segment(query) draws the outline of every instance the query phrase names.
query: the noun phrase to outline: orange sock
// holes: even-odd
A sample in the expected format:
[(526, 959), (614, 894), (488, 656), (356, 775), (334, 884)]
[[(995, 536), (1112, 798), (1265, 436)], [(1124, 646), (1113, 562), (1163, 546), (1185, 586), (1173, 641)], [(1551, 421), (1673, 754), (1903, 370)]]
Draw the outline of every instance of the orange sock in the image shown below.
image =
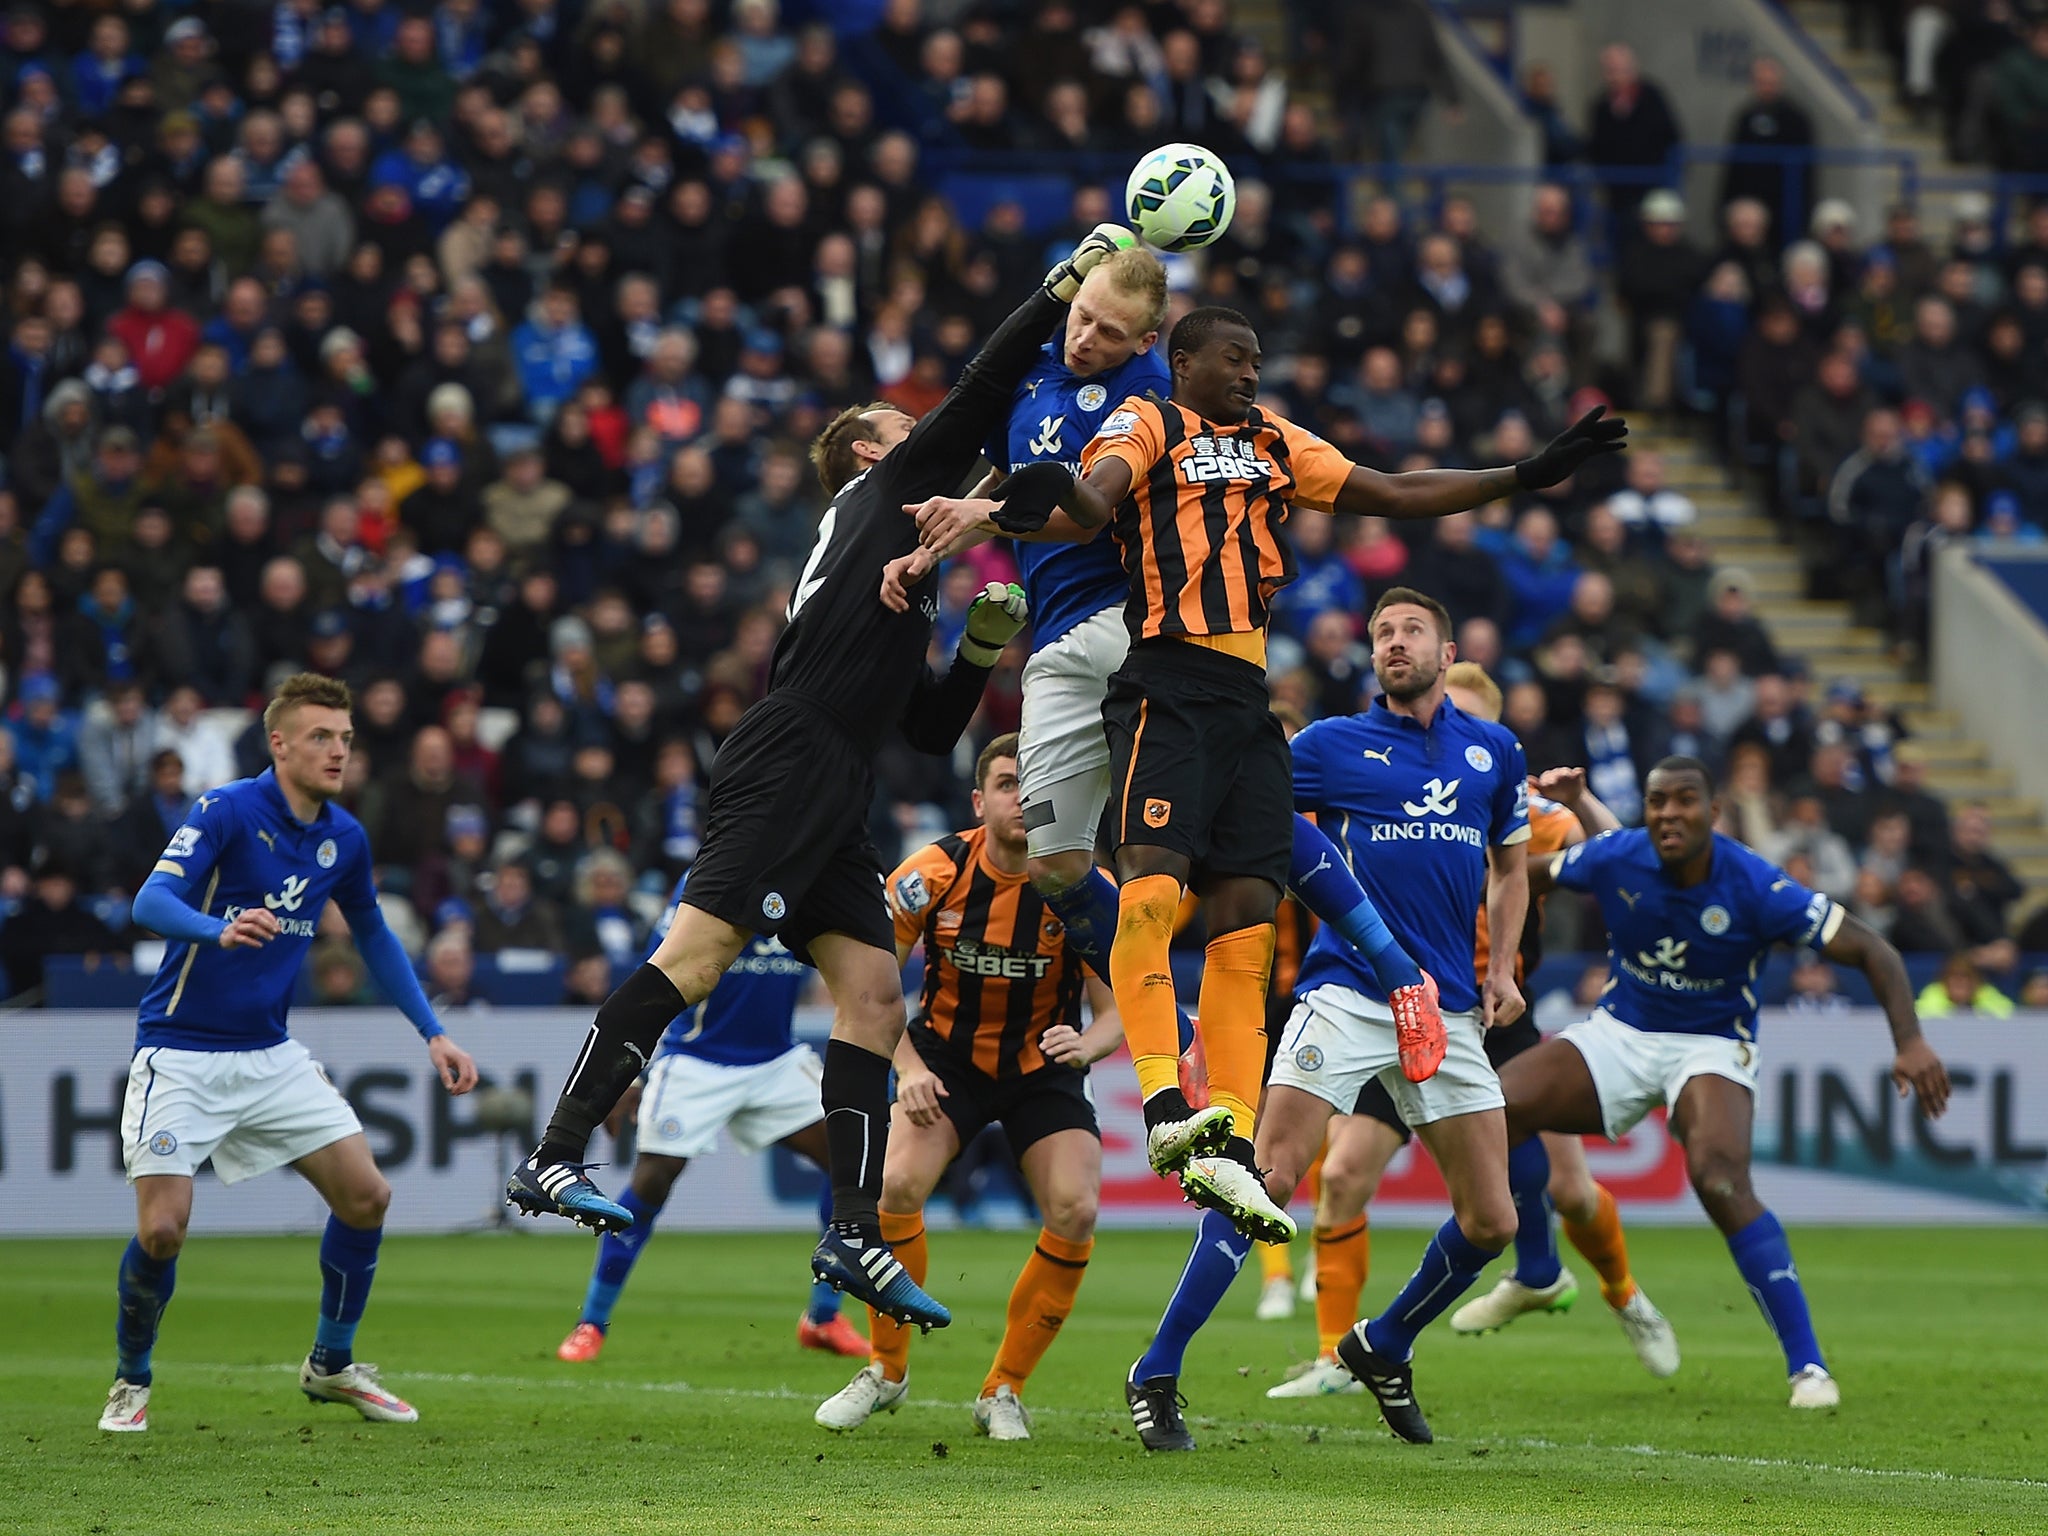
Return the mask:
[(1317, 1289), (1315, 1301), (1319, 1348), (1324, 1355), (1332, 1353), (1341, 1337), (1354, 1326), (1369, 1264), (1369, 1222), (1363, 1215), (1352, 1225), (1334, 1230), (1317, 1226), (1314, 1231)]
[(1120, 887), (1118, 925), (1110, 959), (1111, 984), (1143, 1099), (1180, 1084), (1179, 1031), (1170, 959), (1173, 924), (1181, 899), (1181, 884), (1169, 875), (1152, 875), (1133, 880)]
[(1263, 1281), (1278, 1279), (1293, 1280), (1293, 1271), (1288, 1245), (1260, 1241), (1255, 1244), (1259, 1257)]
[[(922, 1286), (928, 1271), (928, 1250), (925, 1226), (921, 1212), (904, 1214), (882, 1211), (880, 1217), (881, 1234), (913, 1280)], [(882, 1366), (884, 1377), (891, 1382), (903, 1381), (907, 1374), (907, 1359), (914, 1329), (870, 1309), (871, 1360)]]
[(1630, 1270), (1625, 1239), (1615, 1199), (1605, 1187), (1596, 1184), (1599, 1200), (1597, 1213), (1590, 1223), (1582, 1224), (1567, 1220), (1562, 1225), (1571, 1244), (1594, 1266), (1600, 1277), (1603, 1297), (1612, 1308), (1624, 1307), (1637, 1291)]
[(1094, 1241), (1069, 1241), (1041, 1228), (1034, 1251), (1018, 1275), (1009, 1299), (1006, 1326), (993, 1365), (981, 1388), (981, 1396), (992, 1395), (999, 1385), (1008, 1385), (1021, 1396), (1025, 1383), (1071, 1312)]
[(1265, 1063), (1265, 1006), (1276, 941), (1276, 927), (1267, 923), (1210, 938), (1197, 1008), (1208, 1068), (1211, 1103), (1227, 1108), (1233, 1116), (1233, 1135), (1252, 1140)]

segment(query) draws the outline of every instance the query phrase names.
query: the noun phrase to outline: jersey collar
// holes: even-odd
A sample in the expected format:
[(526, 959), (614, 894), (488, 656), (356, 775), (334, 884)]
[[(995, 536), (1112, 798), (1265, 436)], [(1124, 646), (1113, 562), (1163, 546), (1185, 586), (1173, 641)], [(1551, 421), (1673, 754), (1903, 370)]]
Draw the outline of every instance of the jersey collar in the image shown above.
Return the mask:
[(256, 779), (260, 792), (281, 816), (290, 824), (301, 827), (317, 827), (325, 824), (331, 817), (331, 803), (323, 801), (312, 822), (301, 822), (283, 795), (273, 767), (264, 770)]
[(1441, 702), (1428, 727), (1424, 727), (1412, 716), (1394, 712), (1386, 705), (1384, 693), (1375, 697), (1370, 707), (1371, 712), (1384, 717), (1397, 728), (1415, 730), (1427, 734), (1452, 719), (1462, 718), (1462, 714), (1447, 696)]

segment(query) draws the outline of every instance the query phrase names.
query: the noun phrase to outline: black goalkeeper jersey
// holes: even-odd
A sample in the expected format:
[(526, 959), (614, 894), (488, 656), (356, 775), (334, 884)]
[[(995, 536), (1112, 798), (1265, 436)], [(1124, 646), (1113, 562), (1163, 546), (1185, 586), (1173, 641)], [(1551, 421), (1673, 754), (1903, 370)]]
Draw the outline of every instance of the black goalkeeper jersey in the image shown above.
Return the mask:
[(858, 742), (873, 752), (896, 724), (922, 750), (948, 751), (974, 709), (987, 671), (955, 663), (945, 680), (934, 679), (925, 659), (937, 610), (937, 571), (912, 588), (909, 610), (894, 614), (879, 601), (883, 568), (917, 547), (917, 528), (903, 506), (960, 491), (991, 433), (1008, 419), (1012, 397), (1066, 307), (1041, 288), (1009, 317), (969, 364), (957, 385), (883, 460), (843, 486), (828, 508), (790, 602), (788, 623), (775, 648), (769, 691), (795, 693), (823, 707)]

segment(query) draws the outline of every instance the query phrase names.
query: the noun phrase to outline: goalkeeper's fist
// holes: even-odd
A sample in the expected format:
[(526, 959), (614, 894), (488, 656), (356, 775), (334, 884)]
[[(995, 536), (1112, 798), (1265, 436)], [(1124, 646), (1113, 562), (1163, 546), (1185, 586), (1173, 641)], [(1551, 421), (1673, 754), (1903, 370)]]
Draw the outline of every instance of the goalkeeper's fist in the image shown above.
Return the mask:
[(974, 599), (968, 611), (964, 630), (958, 649), (959, 658), (973, 666), (992, 668), (1005, 647), (1024, 627), (1030, 614), (1024, 590), (1015, 583), (990, 582)]
[(1049, 271), (1044, 281), (1044, 287), (1054, 298), (1070, 304), (1078, 293), (1083, 280), (1094, 267), (1116, 251), (1136, 247), (1136, 237), (1125, 227), (1110, 222), (1098, 225), (1078, 243), (1073, 252)]

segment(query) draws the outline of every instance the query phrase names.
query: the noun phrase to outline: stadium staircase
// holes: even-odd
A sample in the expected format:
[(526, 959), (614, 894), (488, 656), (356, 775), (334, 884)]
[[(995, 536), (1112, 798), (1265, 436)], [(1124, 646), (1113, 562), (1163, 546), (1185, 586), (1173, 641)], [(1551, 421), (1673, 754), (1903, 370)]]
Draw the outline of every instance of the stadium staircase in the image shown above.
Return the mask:
[(2010, 773), (1994, 765), (1984, 744), (1966, 735), (1956, 715), (1933, 705), (1926, 683), (1912, 680), (1894, 657), (1889, 639), (1882, 631), (1856, 626), (1846, 602), (1809, 600), (1796, 550), (1779, 538), (1777, 526), (1742, 490), (1731, 487), (1724, 466), (1675, 423), (1645, 422), (1630, 433), (1634, 446), (1664, 455), (1670, 487), (1691, 497), (1700, 511), (1699, 527), (1720, 567), (1740, 567), (1752, 577), (1756, 611), (1782, 653), (1803, 659), (1811, 671), (1816, 700), (1834, 680), (1849, 679), (1861, 684), (1873, 703), (1897, 710), (1928, 765), (1927, 787), (1952, 805), (1983, 803), (1996, 824), (1996, 849), (2029, 889), (2015, 913), (2017, 917), (2048, 899), (2048, 831), (2037, 802), (2015, 795)]

